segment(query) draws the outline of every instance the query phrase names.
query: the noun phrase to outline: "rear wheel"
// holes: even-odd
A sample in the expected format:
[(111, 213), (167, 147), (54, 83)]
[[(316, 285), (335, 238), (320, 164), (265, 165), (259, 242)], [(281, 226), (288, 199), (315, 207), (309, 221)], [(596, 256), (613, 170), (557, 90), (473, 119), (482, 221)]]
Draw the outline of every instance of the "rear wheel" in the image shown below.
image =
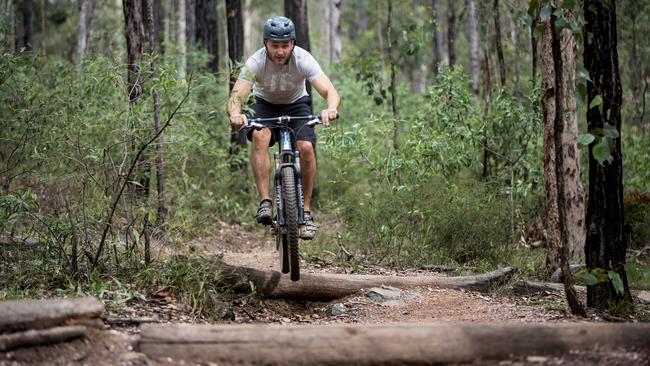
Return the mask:
[(291, 280), (296, 281), (300, 280), (299, 259), (299, 230), (298, 209), (296, 189), (294, 171), (292, 167), (288, 166), (282, 168), (282, 192), (284, 200), (284, 208), (285, 220), (287, 227), (286, 241), (288, 250), (290, 276)]

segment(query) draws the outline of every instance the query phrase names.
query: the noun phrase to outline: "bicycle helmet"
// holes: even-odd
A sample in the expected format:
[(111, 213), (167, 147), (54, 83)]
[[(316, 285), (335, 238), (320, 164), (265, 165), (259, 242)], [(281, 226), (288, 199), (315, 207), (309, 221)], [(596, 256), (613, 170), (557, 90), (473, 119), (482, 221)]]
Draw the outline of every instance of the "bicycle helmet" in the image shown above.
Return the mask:
[(270, 40), (275, 41), (295, 41), (296, 37), (296, 33), (294, 23), (289, 19), (285, 17), (281, 16), (275, 16), (270, 18), (265, 22), (263, 35), (264, 41)]

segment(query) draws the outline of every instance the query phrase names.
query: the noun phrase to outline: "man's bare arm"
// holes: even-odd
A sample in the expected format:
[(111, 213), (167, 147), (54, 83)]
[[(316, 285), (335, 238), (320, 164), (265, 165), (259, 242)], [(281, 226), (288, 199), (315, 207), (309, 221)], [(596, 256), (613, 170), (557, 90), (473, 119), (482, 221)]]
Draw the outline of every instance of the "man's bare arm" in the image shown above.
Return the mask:
[(312, 85), (318, 92), (327, 102), (327, 108), (321, 112), (321, 118), (324, 124), (328, 125), (330, 120), (336, 119), (336, 115), (340, 104), (340, 98), (337, 92), (329, 78), (324, 74), (323, 74), (311, 81)]
[(230, 118), (231, 125), (240, 128), (246, 123), (246, 117), (241, 112), (241, 108), (242, 104), (246, 101), (251, 91), (253, 84), (249, 82), (240, 79), (235, 82), (233, 89), (229, 98), (227, 107)]

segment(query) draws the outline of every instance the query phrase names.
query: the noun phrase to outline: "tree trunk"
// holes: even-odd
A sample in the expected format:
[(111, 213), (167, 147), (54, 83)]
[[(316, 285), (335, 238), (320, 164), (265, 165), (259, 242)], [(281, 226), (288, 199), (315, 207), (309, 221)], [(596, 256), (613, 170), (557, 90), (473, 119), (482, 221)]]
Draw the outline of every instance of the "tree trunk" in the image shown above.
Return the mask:
[(338, 64), (341, 57), (342, 45), (340, 37), (341, 29), (340, 19), (341, 15), (340, 9), (341, 5), (341, 0), (328, 0), (323, 2), (322, 1), (324, 13), (328, 15), (322, 18), (326, 20), (326, 22), (323, 28), (326, 30), (327, 40), (326, 39), (327, 60), (328, 64)]
[(309, 25), (307, 7), (307, 0), (284, 0), (284, 8), (285, 16), (293, 21), (296, 29), (296, 45), (310, 52)]
[(197, 35), (196, 33), (197, 44), (201, 45), (211, 56), (208, 66), (209, 70), (216, 74), (219, 70), (219, 46), (218, 33), (217, 0), (196, 0), (196, 15), (197, 23), (196, 27)]
[(127, 46), (127, 71), (128, 89), (127, 91), (130, 103), (133, 104), (142, 93), (142, 86), (143, 80), (138, 63), (142, 60), (144, 47), (144, 28), (141, 5), (141, 1), (133, 1), (123, 0), (123, 8), (125, 19), (125, 30)]
[(516, 98), (518, 102), (521, 102), (522, 94), (520, 82), (521, 67), (520, 65), (521, 61), (520, 48), (520, 35), (519, 30), (516, 26), (511, 11), (508, 15), (508, 20), (510, 28), (511, 34), (511, 39), (515, 51), (514, 58), (514, 71), (515, 93)]
[[(156, 225), (159, 229), (163, 229), (165, 222), (167, 212), (165, 188), (164, 163), (164, 141), (162, 133), (160, 133), (161, 128), (160, 117), (160, 104), (157, 89), (153, 88), (152, 92), (154, 115), (154, 125), (155, 131), (158, 136), (156, 140), (156, 175), (158, 203)], [(157, 74), (157, 70), (154, 55), (156, 55), (156, 51), (155, 47), (157, 43), (155, 36), (155, 30), (154, 9), (153, 0), (146, 0), (147, 8), (147, 22), (149, 31), (148, 34), (149, 52), (151, 56), (150, 67), (151, 75), (155, 78)], [(148, 242), (148, 216), (146, 216), (144, 226), (145, 235)], [(146, 243), (145, 253), (145, 257), (147, 264), (149, 258), (148, 243)]]
[(587, 323), (557, 324), (528, 324), (524, 323), (496, 324), (431, 322), (424, 323), (377, 325), (350, 324), (322, 327), (293, 325), (280, 327), (273, 325), (167, 325), (143, 324), (137, 350), (146, 354), (151, 359), (165, 359), (170, 358), (198, 363), (265, 365), (423, 365), (472, 364), (477, 360), (494, 360), (533, 355), (552, 355), (567, 354), (571, 351), (591, 348), (606, 341), (607, 346), (642, 349), (650, 348), (650, 324), (593, 324)]
[(89, 30), (90, 25), (92, 17), (92, 13), (94, 6), (94, 0), (80, 0), (79, 18), (77, 36), (77, 64), (78, 74), (81, 75), (82, 73), (82, 63), (84, 59), (87, 46), (87, 41)]
[(538, 41), (535, 35), (535, 30), (537, 26), (537, 19), (539, 16), (539, 10), (535, 10), (532, 16), (532, 20), (530, 28), (530, 40), (531, 62), (531, 71), (532, 77), (531, 79), (534, 85), (536, 81), (537, 64), (538, 60), (537, 51), (537, 45)]
[[(567, 231), (566, 245), (568, 252), (568, 257), (572, 263), (584, 263), (584, 248), (586, 233), (585, 221), (584, 194), (581, 178), (580, 155), (577, 143), (579, 133), (576, 102), (575, 97), (575, 81), (577, 50), (577, 44), (569, 28), (561, 31), (560, 45), (564, 55), (562, 71), (563, 90), (564, 128), (561, 145), (562, 155), (561, 179), (565, 188), (564, 201), (564, 208)], [(565, 10), (565, 18), (571, 22), (574, 17), (570, 10)]]
[(375, 31), (377, 42), (377, 47), (379, 51), (381, 61), (385, 60), (384, 53), (383, 35), (382, 18), (382, 13), (381, 8), (382, 0), (376, 0), (375, 5), (376, 3), (375, 26)]
[[(144, 21), (142, 11), (142, 2), (123, 0), (123, 7), (125, 19), (125, 30), (127, 45), (127, 64), (128, 96), (131, 107), (135, 104), (142, 93), (144, 80), (139, 64), (142, 61), (144, 49)], [(151, 167), (146, 158), (142, 157), (138, 162), (135, 171), (135, 176), (127, 177), (127, 180), (138, 182), (131, 186), (133, 196), (141, 198), (148, 197), (150, 186), (150, 177)]]
[[(243, 26), (241, 0), (226, 0), (227, 29), (228, 45), (228, 52), (230, 60), (229, 95), (238, 77), (238, 69), (234, 66), (242, 62), (243, 56), (243, 44), (245, 36)], [(231, 127), (231, 145), (229, 151), (230, 156), (234, 156), (238, 155), (241, 148), (245, 148), (247, 143), (246, 136), (244, 132)], [(231, 169), (235, 170), (246, 171), (247, 167), (245, 163), (231, 163)]]
[(542, 56), (541, 60), (542, 76), (542, 107), (544, 123), (544, 173), (546, 213), (547, 218), (546, 225), (548, 249), (548, 256), (551, 274), (558, 267), (562, 268), (562, 276), (568, 303), (572, 313), (581, 316), (586, 316), (585, 312), (577, 297), (573, 284), (567, 256), (567, 236), (565, 186), (563, 176), (563, 161), (562, 136), (564, 131), (563, 118), (563, 105), (564, 99), (562, 93), (563, 84), (562, 80), (563, 70), (560, 47), (560, 42), (554, 30), (555, 26), (555, 16), (553, 15), (544, 25), (544, 31), (542, 37)]
[(442, 19), (442, 13), (440, 7), (440, 0), (432, 0), (433, 16), (433, 20), (434, 20), (432, 24), (433, 28), (433, 51), (434, 49), (433, 56), (434, 61), (433, 64), (433, 74), (437, 76), (438, 67), (440, 63), (447, 62), (445, 53), (444, 36), (445, 36), (444, 31)]
[[(392, 0), (388, 0), (387, 23), (387, 43), (388, 59), (390, 70), (390, 84), (391, 104), (391, 108), (393, 116), (393, 147), (396, 152), (400, 149), (399, 142), (399, 124), (397, 119), (398, 115), (396, 96), (396, 79), (395, 62), (393, 54), (392, 39)], [(402, 175), (400, 170), (396, 171), (397, 177), (397, 181), (398, 185), (402, 186)]]
[(159, 55), (164, 55), (165, 51), (164, 43), (165, 39), (165, 19), (166, 19), (169, 7), (168, 0), (161, 0), (156, 2), (156, 6), (153, 7), (154, 29), (154, 37), (157, 49)]
[[(605, 309), (612, 303), (626, 302), (631, 304), (631, 298), (624, 266), (627, 244), (623, 229), (624, 224), (621, 138), (617, 137), (609, 140), (611, 160), (600, 165), (593, 155), (596, 141), (589, 146), (589, 186), (587, 216), (586, 259), (587, 268), (591, 270), (598, 268), (618, 273), (623, 285), (622, 293), (617, 292), (610, 280), (588, 287), (588, 306)], [(620, 136), (622, 95), (617, 53), (615, 0), (608, 1), (608, 6), (599, 0), (585, 0), (584, 5), (585, 29), (590, 37), (585, 37), (584, 62), (590, 77), (587, 82), (588, 104), (589, 106), (597, 95), (602, 99), (602, 105), (591, 108), (587, 111), (588, 131), (595, 136), (601, 136), (606, 123), (615, 128)]]
[(467, 0), (468, 18), (468, 27), (469, 49), (469, 54), (472, 79), (472, 90), (477, 97), (479, 93), (479, 61), (478, 36), (476, 14), (476, 0)]
[(178, 60), (178, 76), (180, 80), (186, 80), (186, 69), (187, 65), (186, 50), (186, 30), (187, 21), (186, 6), (186, 0), (178, 0), (177, 38)]
[(16, 49), (19, 50), (23, 48), (27, 51), (33, 50), (34, 42), (34, 15), (33, 2), (34, 1), (30, 0), (19, 1), (17, 6), (22, 18), (20, 38), (16, 38)]
[[(284, 0), (284, 8), (285, 16), (293, 21), (296, 29), (296, 45), (310, 52), (311, 48), (310, 49), (309, 26), (308, 17), (307, 0)], [(305, 84), (307, 92), (311, 97), (311, 84), (306, 79)], [(310, 102), (310, 106), (314, 103)]]
[(500, 19), (499, 0), (493, 0), (493, 10), (495, 30), (495, 43), (498, 60), (499, 69), (500, 83), (501, 89), (504, 89), (506, 85), (506, 68), (503, 50), (501, 35)]
[(244, 0), (243, 11), (243, 22), (244, 34), (245, 36), (243, 41), (244, 43), (244, 55), (248, 55), (252, 54), (255, 50), (254, 50), (251, 42), (252, 36), (252, 28), (253, 14), (252, 9), (251, 0)]
[[(483, 88), (484, 114), (486, 121), (489, 111), (489, 107), (491, 103), (491, 85), (492, 77), (489, 54), (486, 49), (483, 49), (483, 81), (484, 79)], [(489, 167), (490, 154), (489, 145), (489, 136), (490, 126), (485, 126), (482, 144), (482, 159), (483, 163), (482, 168), (482, 176), (485, 180), (488, 177), (490, 172)]]
[(455, 21), (456, 17), (455, 10), (455, 0), (448, 0), (448, 14), (447, 12), (448, 25), (447, 37), (448, 43), (448, 58), (450, 67), (456, 65), (455, 42), (455, 36), (456, 38), (455, 29)]
[(196, 0), (186, 0), (186, 38), (187, 44), (192, 45), (196, 44), (196, 20), (197, 16), (196, 9)]

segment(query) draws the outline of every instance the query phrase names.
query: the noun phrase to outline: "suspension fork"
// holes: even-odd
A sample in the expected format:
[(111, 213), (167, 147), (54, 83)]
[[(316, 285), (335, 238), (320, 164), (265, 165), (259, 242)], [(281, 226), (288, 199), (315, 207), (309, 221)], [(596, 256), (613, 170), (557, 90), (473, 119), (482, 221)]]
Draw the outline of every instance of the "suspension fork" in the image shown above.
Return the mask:
[(295, 189), (298, 197), (298, 216), (299, 224), (302, 225), (305, 223), (304, 216), (304, 195), (302, 185), (299, 151), (294, 148), (290, 135), (287, 131), (281, 130), (279, 138), (279, 151), (274, 153), (275, 169), (275, 174), (274, 178), (275, 186), (275, 198), (278, 215), (277, 220), (280, 226), (286, 225), (284, 214), (284, 201), (282, 197), (282, 183), (281, 172), (283, 167), (290, 166), (293, 168), (296, 185)]

